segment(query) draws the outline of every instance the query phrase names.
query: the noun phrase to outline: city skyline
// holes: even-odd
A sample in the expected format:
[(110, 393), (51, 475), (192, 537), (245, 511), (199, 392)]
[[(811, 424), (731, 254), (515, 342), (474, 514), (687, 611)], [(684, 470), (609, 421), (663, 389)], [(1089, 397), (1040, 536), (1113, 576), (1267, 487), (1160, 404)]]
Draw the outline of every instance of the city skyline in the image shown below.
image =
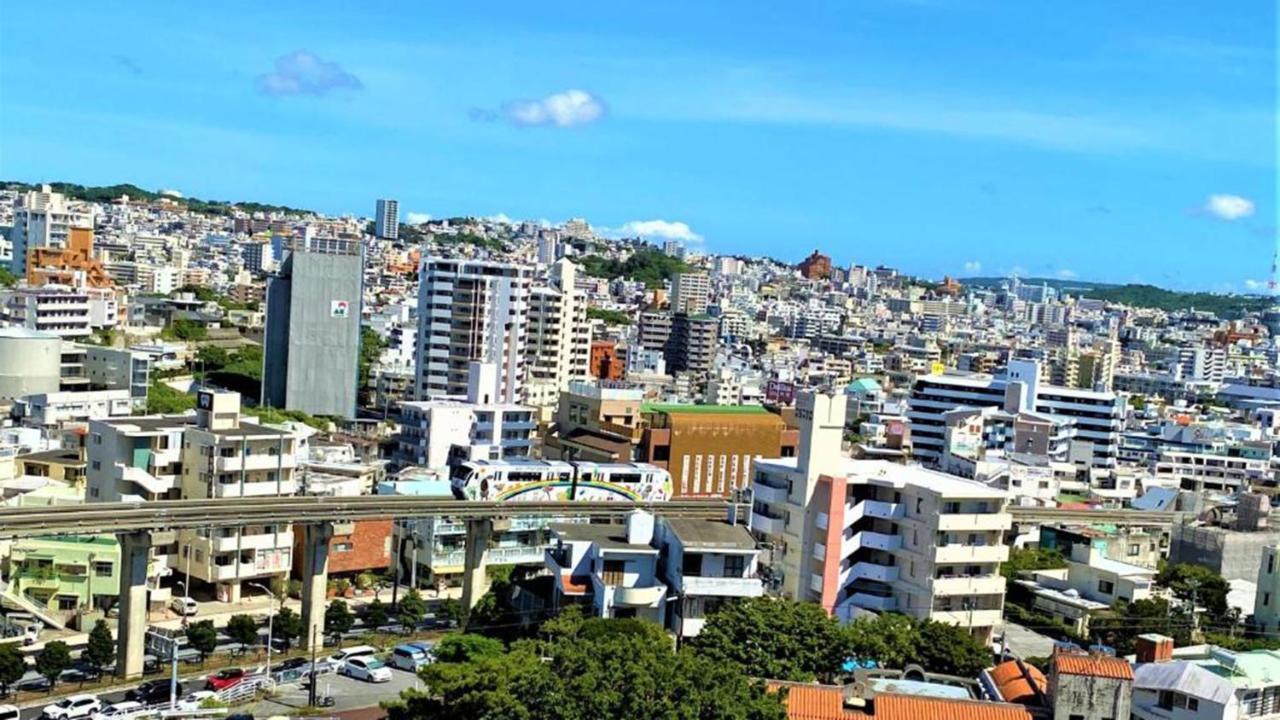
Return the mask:
[(321, 4), (302, 21), (287, 7), (201, 14), (158, 7), (86, 8), (76, 18), (99, 29), (104, 42), (75, 57), (46, 56), (11, 28), (51, 23), (56, 6), (18, 7), (0, 46), (0, 80), (6, 113), (0, 174), (9, 179), (171, 187), (199, 198), (248, 199), (366, 216), (375, 197), (397, 197), (405, 221), (431, 214), (562, 220), (583, 215), (608, 233), (678, 239), (720, 254), (771, 254), (793, 263), (818, 246), (840, 263), (890, 264), (927, 277), (1010, 274), (1238, 292), (1263, 292), (1275, 243), (1274, 9), (1260, 2), (1244, 2), (1230, 15), (1078, 3), (1066, 14), (1046, 18), (1007, 4), (976, 0), (870, 0), (845, 8), (738, 9), (730, 26), (719, 7), (551, 13), (515, 7), (482, 19), (448, 8), (408, 14), (387, 6), (355, 10)]

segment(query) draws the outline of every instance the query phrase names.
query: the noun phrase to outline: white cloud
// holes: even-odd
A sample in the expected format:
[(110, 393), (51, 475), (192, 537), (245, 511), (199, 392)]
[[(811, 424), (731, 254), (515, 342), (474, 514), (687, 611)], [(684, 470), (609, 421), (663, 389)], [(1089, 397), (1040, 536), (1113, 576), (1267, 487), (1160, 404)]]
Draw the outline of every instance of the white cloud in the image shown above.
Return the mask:
[(553, 94), (537, 100), (518, 100), (508, 103), (504, 108), (505, 115), (512, 123), (523, 126), (553, 125), (557, 127), (572, 127), (592, 123), (602, 118), (607, 110), (602, 100), (588, 92), (577, 89), (570, 89), (563, 92)]
[(182, 198), (183, 194), (179, 191), (174, 189), (162, 189), (157, 192), (161, 195), (176, 198)]
[(335, 62), (326, 60), (311, 52), (301, 49), (277, 58), (274, 72), (260, 75), (257, 81), (259, 90), (265, 94), (276, 96), (305, 95), (323, 95), (335, 90), (348, 90), (357, 91), (363, 89), (362, 81)]
[(427, 222), (431, 220), (432, 216), (428, 213), (410, 212), (405, 214), (404, 223), (411, 225), (419, 225)]
[(1255, 206), (1254, 202), (1247, 198), (1236, 195), (1226, 194), (1215, 194), (1209, 196), (1204, 207), (1205, 211), (1214, 216), (1227, 221), (1233, 221), (1254, 215)]
[(498, 213), (484, 218), (491, 222), (510, 225), (516, 224), (516, 221), (515, 221), (504, 213)]
[(1262, 291), (1268, 289), (1268, 282), (1261, 280), (1245, 279), (1242, 284), (1247, 291)]
[(964, 262), (963, 268), (966, 273), (977, 273), (981, 272), (982, 268), (981, 262), (974, 260)]
[(1076, 279), (1078, 275), (1075, 271), (1064, 268), (1057, 271), (1056, 275), (1059, 279), (1068, 280)]
[(645, 239), (675, 240), (687, 243), (700, 243), (704, 239), (700, 234), (696, 233), (685, 222), (655, 219), (649, 220), (630, 221), (617, 228), (605, 228), (601, 231), (606, 235), (616, 237), (638, 237)]

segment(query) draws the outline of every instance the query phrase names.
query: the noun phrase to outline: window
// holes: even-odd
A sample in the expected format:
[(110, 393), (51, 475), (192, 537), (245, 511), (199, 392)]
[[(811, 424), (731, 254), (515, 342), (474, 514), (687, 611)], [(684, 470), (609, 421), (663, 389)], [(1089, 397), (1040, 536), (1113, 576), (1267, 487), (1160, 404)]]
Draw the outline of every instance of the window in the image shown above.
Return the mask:
[(1264, 607), (1269, 607), (1270, 596), (1269, 592), (1263, 594), (1263, 598), (1262, 603)]
[(1128, 545), (1127, 552), (1128, 556), (1133, 557), (1139, 555), (1141, 551), (1141, 548), (1140, 544), (1132, 543)]
[(349, 552), (353, 551), (354, 547), (353, 543), (348, 541), (333, 544), (333, 552)]
[(739, 578), (743, 577), (745, 566), (745, 556), (739, 555), (727, 555), (724, 559), (724, 567), (723, 576), (727, 578)]
[(79, 600), (77, 596), (71, 595), (58, 595), (57, 598), (58, 610), (63, 611), (69, 611), (76, 610), (79, 605)]
[(96, 460), (92, 460), (92, 466), (93, 470), (97, 471), (101, 469), (101, 465), (100, 461)]
[(1269, 555), (1267, 561), (1267, 574), (1274, 574), (1275, 555)]
[(95, 561), (93, 564), (93, 572), (96, 577), (110, 577), (112, 574), (113, 566), (111, 562)]
[(1114, 583), (1106, 580), (1099, 580), (1098, 585), (1098, 592), (1104, 594), (1109, 595), (1114, 592)]
[(603, 565), (602, 580), (603, 584), (608, 585), (619, 586), (623, 585), (626, 565), (625, 561), (619, 560), (605, 560)]
[(684, 556), (684, 562), (683, 575), (692, 577), (696, 577), (702, 575), (703, 555), (695, 553), (689, 553)]
[(1194, 712), (1198, 711), (1198, 699), (1196, 698), (1188, 697), (1186, 701), (1188, 710)]

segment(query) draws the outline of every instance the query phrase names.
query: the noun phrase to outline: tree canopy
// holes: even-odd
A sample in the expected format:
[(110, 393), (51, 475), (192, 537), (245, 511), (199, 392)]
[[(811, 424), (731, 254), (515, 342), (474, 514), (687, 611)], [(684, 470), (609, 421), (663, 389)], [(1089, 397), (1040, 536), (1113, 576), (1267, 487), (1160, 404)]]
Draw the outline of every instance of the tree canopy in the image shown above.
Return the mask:
[(195, 400), (193, 396), (175, 389), (159, 380), (154, 380), (148, 388), (146, 410), (147, 414), (180, 414), (195, 408)]
[(636, 251), (623, 261), (598, 255), (588, 255), (582, 258), (583, 271), (589, 276), (609, 278), (627, 278), (642, 282), (650, 289), (659, 288), (676, 273), (689, 271), (689, 266), (677, 258), (667, 255), (656, 248), (645, 247)]
[(740, 666), (750, 676), (793, 681), (831, 680), (852, 653), (850, 639), (837, 620), (829, 616), (818, 605), (767, 598), (755, 598), (730, 603), (708, 617), (699, 635), (691, 640), (690, 645), (712, 661)]
[(0, 688), (6, 696), (11, 686), (22, 678), (26, 671), (25, 661), (18, 646), (13, 643), (0, 644)]
[(56, 640), (47, 643), (37, 654), (35, 658), (35, 670), (49, 681), (51, 686), (55, 685), (60, 674), (72, 666), (72, 660), (68, 646), (64, 641)]
[(1186, 602), (1194, 602), (1199, 606), (1203, 606), (1211, 618), (1223, 618), (1228, 610), (1227, 595), (1230, 590), (1230, 584), (1226, 579), (1209, 568), (1188, 563), (1166, 564), (1156, 576), (1156, 584), (1169, 588), (1174, 596)]
[(83, 659), (98, 675), (115, 659), (116, 647), (112, 634), (105, 620), (99, 619), (95, 623), (88, 637), (87, 644), (82, 654)]
[(251, 615), (237, 614), (229, 618), (226, 628), (227, 635), (234, 641), (238, 643), (245, 649), (257, 643), (259, 634), (257, 621)]
[(660, 627), (642, 621), (593, 618), (582, 622), (573, 636), (563, 635), (548, 641), (519, 640), (508, 652), (469, 654), (461, 661), (436, 661), (421, 672), (427, 690), (406, 690), (398, 701), (386, 705), (390, 720), (468, 720), (486, 718), (545, 718), (549, 720), (595, 720), (599, 718), (626, 718), (636, 720), (782, 720), (787, 715), (779, 697), (768, 693), (761, 683), (749, 679), (739, 668), (706, 657), (688, 649), (677, 652)]

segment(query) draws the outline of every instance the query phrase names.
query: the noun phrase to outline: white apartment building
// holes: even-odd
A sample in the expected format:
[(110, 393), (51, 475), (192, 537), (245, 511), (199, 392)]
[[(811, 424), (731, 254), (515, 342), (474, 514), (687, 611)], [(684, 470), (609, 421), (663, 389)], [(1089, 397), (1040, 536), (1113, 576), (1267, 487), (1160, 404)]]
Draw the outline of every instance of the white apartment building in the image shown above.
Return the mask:
[(21, 196), (14, 210), (13, 226), (10, 230), (9, 239), (12, 249), (12, 271), (20, 277), (25, 275), (28, 249), (39, 247), (66, 247), (70, 228), (93, 228), (93, 215), (76, 207), (61, 194), (52, 191), (49, 185), (42, 185), (41, 190), (28, 192)]
[(442, 469), (455, 462), (484, 459), (497, 460), (526, 458), (530, 456), (536, 427), (535, 408), (513, 403), (481, 402), (481, 388), (490, 386), (497, 369), (490, 363), (472, 363), (472, 381), (466, 397), (400, 403), (400, 432), (397, 438), (397, 454), (400, 464)]
[(473, 360), (497, 365), (494, 388), (486, 388), (487, 402), (521, 402), (524, 393), (527, 332), (531, 278), (531, 268), (520, 265), (459, 259), (425, 258), (422, 263), (418, 310), (417, 365), (415, 396), (420, 400), (442, 395), (461, 395), (467, 393), (469, 365)]
[(674, 314), (680, 312), (684, 312), (692, 316), (705, 313), (709, 302), (711, 288), (709, 276), (705, 273), (696, 272), (676, 273), (672, 279), (670, 303), (670, 312)]
[(798, 457), (755, 461), (751, 530), (774, 545), (770, 571), (786, 597), (820, 603), (828, 612), (848, 620), (866, 612), (891, 611), (965, 627), (984, 640), (1001, 621), (1006, 583), (998, 570), (1009, 554), (1002, 535), (1012, 527), (1005, 491), (943, 473), (876, 460), (854, 460), (841, 455), (841, 442), (846, 416), (846, 396), (805, 393), (798, 398), (796, 412), (801, 435)]
[(575, 287), (577, 267), (565, 258), (551, 264), (547, 284), (534, 287), (531, 292), (526, 353), (526, 402), (550, 414), (558, 403), (559, 394), (567, 388), (570, 381), (588, 378), (591, 337), (587, 316), (586, 294)]
[(102, 390), (65, 391), (28, 395), (15, 401), (14, 414), (20, 417), (23, 424), (30, 427), (57, 428), (65, 424), (105, 418), (129, 416), (134, 408), (129, 389), (109, 389)]
[(546, 564), (555, 581), (553, 604), (559, 606), (567, 602), (587, 602), (594, 616), (609, 618), (639, 618), (665, 626), (668, 587), (659, 576), (659, 549), (653, 545), (656, 519), (648, 513), (634, 512), (627, 516), (625, 524), (563, 524), (551, 526), (554, 537), (553, 546), (546, 551)]
[(20, 288), (13, 291), (7, 302), (7, 311), (12, 324), (36, 330), (52, 333), (67, 339), (83, 338), (92, 334), (92, 327), (89, 297), (86, 292), (63, 286), (47, 285), (37, 288)]
[(735, 598), (758, 597), (763, 594), (763, 584), (759, 574), (760, 551), (754, 539), (745, 527), (718, 521), (681, 518), (660, 518), (657, 529), (656, 543), (660, 549), (660, 573), (670, 590), (668, 605), (668, 627), (679, 637), (692, 637), (698, 635), (708, 615), (714, 612), (723, 604)]
[(1126, 410), (1124, 397), (1115, 393), (1064, 388), (1041, 383), (1042, 371), (1037, 361), (1011, 360), (1005, 375), (1001, 377), (979, 374), (931, 374), (918, 377), (912, 387), (908, 410), (914, 456), (926, 464), (939, 464), (946, 441), (946, 414), (958, 408), (1001, 407), (1010, 412), (1032, 412), (1074, 420), (1074, 431), (1070, 442), (1069, 459), (1078, 464), (1096, 467), (1114, 467), (1120, 442), (1120, 434)]
[[(172, 499), (263, 497), (297, 494), (299, 486), (295, 477), (297, 433), (242, 421), (238, 394), (200, 391), (195, 415), (134, 417), (91, 422), (87, 444), (87, 501), (96, 502)], [(266, 582), (270, 577), (286, 574), (292, 566), (293, 533), (290, 524), (179, 531), (175, 547), (160, 549), (170, 567), (213, 587), (219, 600), (237, 601), (244, 581)]]

